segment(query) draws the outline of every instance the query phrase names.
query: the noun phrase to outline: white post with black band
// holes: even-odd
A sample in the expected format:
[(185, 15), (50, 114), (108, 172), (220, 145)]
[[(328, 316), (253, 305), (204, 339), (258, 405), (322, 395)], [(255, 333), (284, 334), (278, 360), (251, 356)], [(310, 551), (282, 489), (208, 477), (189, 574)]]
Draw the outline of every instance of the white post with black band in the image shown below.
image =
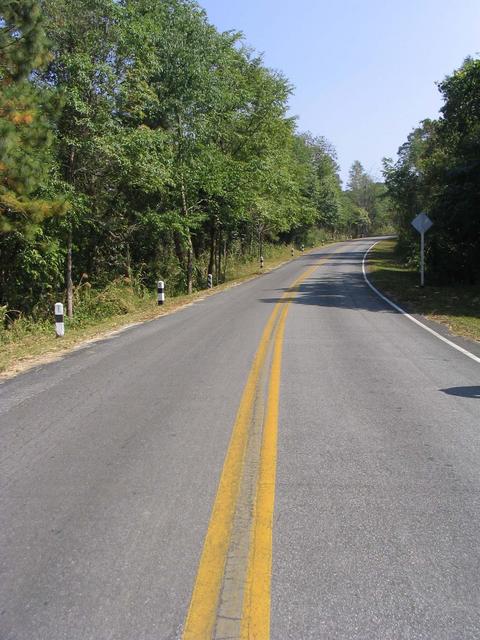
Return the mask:
[(163, 305), (164, 303), (165, 298), (164, 287), (164, 281), (159, 280), (157, 284), (157, 299), (158, 305)]
[(56, 303), (54, 308), (55, 320), (55, 329), (57, 337), (63, 337), (65, 332), (64, 325), (64, 309), (62, 303)]
[(207, 288), (211, 289), (212, 287), (213, 289), (213, 276), (212, 274), (208, 274), (207, 279)]

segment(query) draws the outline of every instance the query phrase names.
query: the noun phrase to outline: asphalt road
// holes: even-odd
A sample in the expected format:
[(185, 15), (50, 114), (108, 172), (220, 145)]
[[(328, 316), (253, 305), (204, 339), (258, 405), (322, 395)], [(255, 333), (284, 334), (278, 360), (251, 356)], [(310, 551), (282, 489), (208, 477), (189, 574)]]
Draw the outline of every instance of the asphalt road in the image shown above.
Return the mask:
[[(412, 639), (480, 639), (480, 365), (429, 334), (386, 305), (364, 283), (360, 262), (371, 241), (363, 240), (310, 253), (262, 277), (68, 355), (63, 360), (34, 369), (0, 385), (0, 640), (170, 640), (181, 638), (214, 501), (242, 393), (268, 317), (294, 280), (323, 258), (328, 258), (299, 285), (286, 316), (280, 391), (271, 582), (271, 639), (279, 640), (311, 638)], [(478, 344), (466, 347), (480, 356)]]

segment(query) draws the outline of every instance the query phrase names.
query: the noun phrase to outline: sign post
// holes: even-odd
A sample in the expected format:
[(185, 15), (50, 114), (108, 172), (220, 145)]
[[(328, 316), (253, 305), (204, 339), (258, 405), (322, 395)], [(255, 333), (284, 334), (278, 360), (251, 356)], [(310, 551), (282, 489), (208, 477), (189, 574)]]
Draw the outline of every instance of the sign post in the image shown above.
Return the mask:
[(420, 282), (422, 288), (424, 285), (424, 238), (425, 234), (431, 227), (433, 223), (426, 213), (422, 212), (413, 219), (411, 223), (414, 228), (419, 232), (421, 237), (420, 258)]

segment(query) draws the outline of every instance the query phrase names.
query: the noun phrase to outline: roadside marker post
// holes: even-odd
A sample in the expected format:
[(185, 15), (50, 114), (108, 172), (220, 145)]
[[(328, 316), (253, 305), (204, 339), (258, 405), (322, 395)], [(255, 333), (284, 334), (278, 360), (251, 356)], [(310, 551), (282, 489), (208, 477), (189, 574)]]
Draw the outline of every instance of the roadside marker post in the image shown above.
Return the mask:
[(207, 288), (211, 289), (212, 287), (213, 289), (213, 276), (212, 274), (208, 274), (207, 279)]
[(420, 284), (422, 288), (424, 285), (424, 275), (425, 267), (424, 252), (425, 244), (424, 240), (425, 234), (431, 227), (433, 223), (426, 213), (422, 212), (413, 219), (411, 223), (414, 228), (420, 233)]
[(157, 301), (159, 306), (164, 304), (165, 297), (164, 288), (164, 281), (159, 280), (157, 284)]
[(54, 308), (55, 322), (55, 329), (57, 337), (63, 337), (65, 332), (64, 325), (64, 309), (62, 303), (56, 303)]
[(264, 267), (264, 259), (262, 255), (260, 258), (260, 268), (263, 269)]
[(294, 249), (292, 246), (291, 251), (291, 256), (294, 257)]
[(303, 254), (304, 250), (304, 244), (302, 244), (301, 247), (301, 251)]

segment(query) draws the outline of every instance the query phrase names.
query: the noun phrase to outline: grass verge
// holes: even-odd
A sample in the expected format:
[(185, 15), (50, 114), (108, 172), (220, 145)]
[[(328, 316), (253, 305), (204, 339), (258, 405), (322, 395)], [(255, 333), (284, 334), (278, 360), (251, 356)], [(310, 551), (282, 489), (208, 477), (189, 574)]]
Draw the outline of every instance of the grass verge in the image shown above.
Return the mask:
[[(202, 290), (192, 294), (166, 298), (164, 306), (157, 306), (155, 292), (137, 292), (127, 281), (117, 281), (101, 292), (93, 292), (77, 306), (74, 319), (65, 321), (65, 336), (59, 340), (55, 336), (53, 319), (34, 322), (25, 317), (15, 322), (9, 330), (0, 329), (0, 378), (5, 379), (34, 366), (54, 360), (78, 345), (104, 337), (128, 325), (150, 320), (175, 311), (201, 298), (211, 295), (261, 274), (257, 259), (240, 264), (231, 265), (227, 271), (227, 281), (209, 290)], [(266, 253), (264, 273), (269, 271), (292, 259), (290, 246), (270, 247)]]
[(421, 314), (430, 319), (446, 325), (452, 333), (475, 340), (480, 342), (480, 285), (474, 285), (436, 286), (428, 284), (428, 273), (426, 277), (426, 285), (420, 288), (418, 271), (413, 267), (404, 264), (395, 251), (396, 245), (396, 240), (386, 240), (377, 244), (368, 255), (368, 270), (370, 279), (377, 288), (409, 312)]

